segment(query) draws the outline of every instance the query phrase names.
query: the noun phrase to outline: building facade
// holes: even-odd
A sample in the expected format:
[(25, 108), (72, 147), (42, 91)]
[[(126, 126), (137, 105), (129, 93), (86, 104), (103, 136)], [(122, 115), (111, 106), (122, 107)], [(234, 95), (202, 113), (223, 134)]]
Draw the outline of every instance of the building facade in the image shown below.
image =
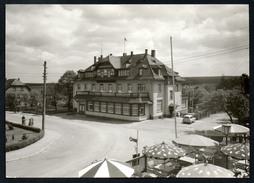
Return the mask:
[(27, 106), (29, 102), (28, 103), (29, 99), (31, 90), (31, 88), (22, 82), (21, 82), (19, 78), (17, 79), (10, 79), (6, 80), (5, 85), (5, 91), (6, 101), (9, 94), (15, 97), (15, 101), (17, 109), (18, 108), (22, 108)]
[[(151, 56), (146, 49), (144, 54), (133, 54), (133, 51), (129, 56), (125, 53), (121, 56), (114, 56), (110, 55), (103, 58), (102, 56), (98, 58), (94, 57), (94, 62), (91, 66), (84, 70), (79, 70), (78, 75), (73, 85), (74, 101), (73, 105), (76, 109), (78, 113), (93, 116), (98, 116), (135, 121), (139, 121), (163, 117), (170, 117), (173, 113), (173, 97), (172, 74), (172, 70), (157, 59), (155, 50), (151, 50)], [(175, 94), (176, 112), (186, 112), (188, 107), (187, 104), (187, 97), (182, 97), (182, 84), (183, 78), (180, 77), (177, 72), (174, 72), (175, 80)]]

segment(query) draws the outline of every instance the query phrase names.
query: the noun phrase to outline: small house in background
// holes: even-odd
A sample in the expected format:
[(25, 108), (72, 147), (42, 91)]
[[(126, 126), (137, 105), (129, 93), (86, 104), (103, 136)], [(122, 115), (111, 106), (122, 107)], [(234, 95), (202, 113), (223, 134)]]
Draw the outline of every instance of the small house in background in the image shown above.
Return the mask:
[[(172, 70), (156, 58), (156, 54), (155, 50), (151, 50), (151, 54), (148, 54), (148, 50), (146, 48), (145, 53), (139, 54), (134, 54), (132, 51), (129, 56), (125, 53), (121, 56), (114, 56), (111, 54), (106, 57), (100, 56), (98, 59), (94, 56), (94, 62), (89, 68), (78, 70), (78, 75), (73, 85), (74, 101), (73, 105), (76, 109), (78, 113), (93, 116), (98, 116), (135, 121), (165, 117), (169, 117), (173, 116), (173, 99)], [(175, 101), (177, 114), (182, 113), (187, 113), (187, 97), (182, 96), (182, 82), (185, 80), (176, 72), (174, 72), (175, 80)]]
[(29, 102), (29, 98), (31, 90), (31, 88), (22, 82), (21, 82), (19, 78), (17, 79), (7, 79), (5, 83), (5, 95), (7, 99), (8, 95), (10, 96), (13, 96), (13, 102), (15, 102), (15, 106), (19, 109), (27, 106)]

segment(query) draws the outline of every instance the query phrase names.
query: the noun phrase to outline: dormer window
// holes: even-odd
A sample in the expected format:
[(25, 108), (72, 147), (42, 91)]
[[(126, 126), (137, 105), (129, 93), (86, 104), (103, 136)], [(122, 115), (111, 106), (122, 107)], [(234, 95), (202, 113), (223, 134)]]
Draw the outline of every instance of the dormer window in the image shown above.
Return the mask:
[(142, 76), (143, 74), (143, 69), (141, 67), (139, 70), (139, 75)]
[(158, 75), (161, 76), (161, 69), (158, 69)]

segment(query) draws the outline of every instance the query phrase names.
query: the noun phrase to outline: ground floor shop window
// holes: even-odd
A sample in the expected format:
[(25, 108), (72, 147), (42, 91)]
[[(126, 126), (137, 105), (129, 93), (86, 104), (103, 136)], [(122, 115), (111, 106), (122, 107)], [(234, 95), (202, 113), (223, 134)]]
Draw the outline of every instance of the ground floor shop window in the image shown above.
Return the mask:
[[(129, 116), (144, 116), (145, 114), (145, 104), (136, 104), (120, 103), (97, 101), (87, 101), (87, 110), (89, 111), (100, 112), (105, 113), (122, 115)], [(80, 104), (80, 111), (84, 111), (85, 113), (85, 105)]]
[(132, 104), (132, 114), (133, 116), (137, 116), (138, 114), (138, 104)]
[(108, 103), (108, 113), (112, 113), (110, 114), (114, 113), (114, 103)]
[(120, 103), (116, 103), (115, 106), (115, 114), (121, 114), (122, 112), (122, 104)]
[(93, 101), (89, 101), (88, 104), (88, 111), (93, 111), (94, 110), (94, 106)]
[(105, 114), (106, 110), (106, 102), (101, 102), (101, 112), (104, 112)]
[(100, 102), (94, 102), (94, 111), (99, 112), (100, 110)]
[(126, 115), (130, 115), (130, 104), (123, 104), (123, 114)]

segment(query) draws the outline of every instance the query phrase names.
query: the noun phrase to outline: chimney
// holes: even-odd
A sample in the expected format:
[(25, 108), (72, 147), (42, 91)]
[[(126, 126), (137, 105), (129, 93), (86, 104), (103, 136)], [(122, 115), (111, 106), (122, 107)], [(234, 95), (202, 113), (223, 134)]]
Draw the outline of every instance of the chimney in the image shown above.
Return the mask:
[(133, 51), (131, 51), (131, 56), (133, 56)]
[(95, 55), (94, 57), (94, 65), (96, 63), (96, 59), (97, 59)]
[(151, 50), (151, 56), (155, 58), (156, 55), (156, 51), (155, 50)]
[(123, 53), (123, 56), (127, 56), (127, 53)]
[(112, 56), (112, 53), (109, 55)]
[(18, 78), (18, 81), (20, 81), (20, 78)]
[(100, 57), (101, 61), (103, 57), (103, 56), (102, 54)]
[(148, 49), (145, 49), (145, 53), (147, 56), (148, 50)]

